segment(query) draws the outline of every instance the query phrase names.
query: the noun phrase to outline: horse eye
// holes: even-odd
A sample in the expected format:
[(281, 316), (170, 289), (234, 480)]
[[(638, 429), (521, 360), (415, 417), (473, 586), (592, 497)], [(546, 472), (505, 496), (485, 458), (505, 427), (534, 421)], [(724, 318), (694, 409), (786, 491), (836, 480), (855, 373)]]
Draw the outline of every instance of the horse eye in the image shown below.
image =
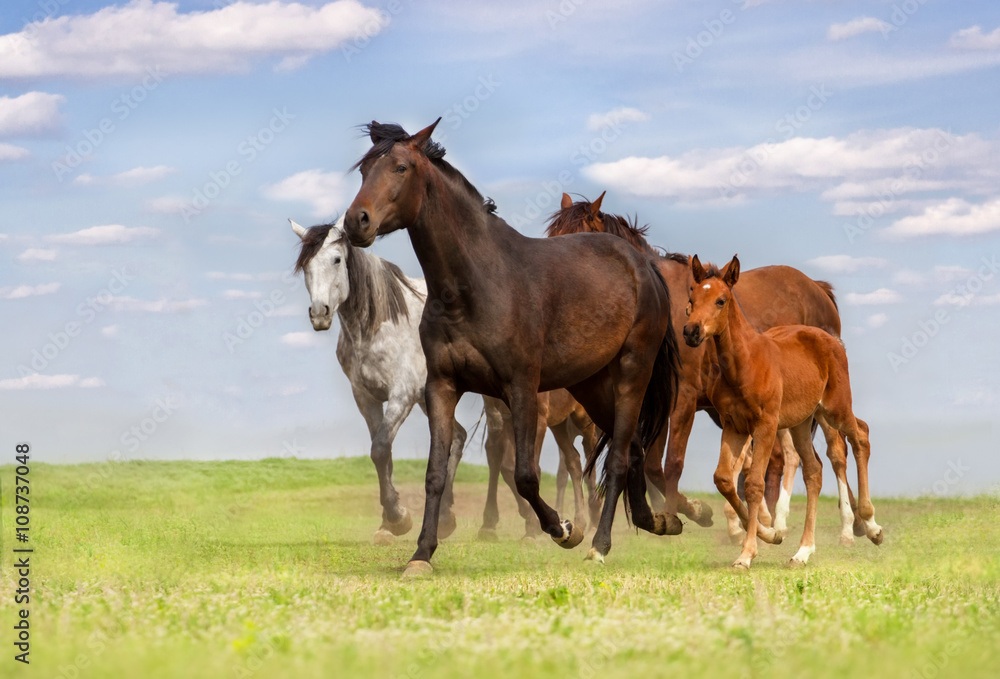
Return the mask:
[(341, 263), (341, 258), (342, 257), (338, 256), (334, 258), (333, 262), (335, 265)]
[(725, 304), (725, 299), (720, 299), (716, 301), (716, 306), (721, 307), (723, 307)]
[(407, 166), (404, 164), (400, 164), (396, 166), (395, 172), (400, 174), (404, 173), (407, 169)]

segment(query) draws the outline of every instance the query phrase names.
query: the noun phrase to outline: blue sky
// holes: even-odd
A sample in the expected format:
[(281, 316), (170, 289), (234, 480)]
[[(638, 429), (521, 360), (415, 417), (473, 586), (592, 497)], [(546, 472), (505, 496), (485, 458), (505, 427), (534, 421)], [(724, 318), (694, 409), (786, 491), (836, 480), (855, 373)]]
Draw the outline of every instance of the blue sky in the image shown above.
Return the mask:
[[(979, 492), (1000, 483), (997, 443), (1000, 306), (1000, 9), (992, 2), (798, 2), (791, 0), (630, 2), (390, 3), (332, 2), (190, 2), (41, 0), (5, 3), (0, 25), (0, 401), (3, 441), (31, 440), (39, 460), (66, 461), (175, 457), (323, 456), (366, 453), (367, 433), (334, 357), (336, 334), (311, 331), (303, 282), (290, 275), (298, 242), (284, 218), (311, 225), (332, 219), (350, 203), (360, 179), (346, 170), (368, 146), (356, 127), (373, 119), (399, 122), (412, 132), (443, 116), (438, 132), (451, 160), (519, 230), (537, 236), (563, 190), (593, 198), (606, 189), (605, 210), (638, 215), (656, 245), (722, 262), (738, 251), (744, 268), (786, 263), (834, 284), (841, 304), (857, 413), (872, 424), (874, 493)], [(683, 486), (709, 488), (719, 433), (699, 416)], [(426, 422), (414, 414), (397, 439), (397, 456), (425, 455)], [(407, 238), (400, 233), (376, 243), (375, 252), (420, 275)], [(471, 427), (481, 406), (467, 395), (459, 417)]]

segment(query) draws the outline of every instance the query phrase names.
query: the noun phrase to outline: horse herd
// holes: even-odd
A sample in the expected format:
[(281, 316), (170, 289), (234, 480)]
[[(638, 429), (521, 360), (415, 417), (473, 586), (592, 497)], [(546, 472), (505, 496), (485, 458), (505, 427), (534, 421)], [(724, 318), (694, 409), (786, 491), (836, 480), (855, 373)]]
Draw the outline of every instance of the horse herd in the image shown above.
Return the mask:
[[(291, 222), (302, 243), (295, 269), (303, 272), (311, 300), (309, 314), (314, 330), (329, 330), (335, 312), (342, 325), (336, 353), (370, 433), (384, 516), (374, 541), (383, 544), (411, 530), (412, 520), (392, 482), (392, 441), (415, 404), (428, 414), (431, 438), (425, 485), (426, 499), (417, 548), (403, 574), (411, 576), (429, 572), (438, 541), (456, 529), (451, 484), (468, 435), (454, 417), (457, 401), (467, 391), (485, 396), (489, 486), (480, 539), (496, 539), (498, 482), (501, 475), (514, 492), (529, 537), (543, 531), (564, 548), (581, 543), (588, 519), (597, 526), (587, 558), (601, 562), (611, 549), (611, 529), (620, 495), (633, 525), (660, 536), (681, 533), (680, 512), (702, 526), (713, 525), (711, 508), (677, 490), (695, 412), (704, 409), (724, 431), (714, 482), (726, 500), (731, 536), (743, 544), (735, 568), (749, 568), (757, 552), (757, 538), (778, 545), (785, 534), (792, 480), (800, 462), (807, 491), (806, 525), (792, 565), (804, 565), (815, 550), (814, 526), (823, 468), (811, 442), (817, 426), (822, 429), (838, 484), (842, 543), (864, 535), (877, 545), (883, 541), (868, 490), (869, 426), (854, 416), (839, 314), (831, 286), (784, 265), (741, 271), (736, 256), (722, 269), (685, 255), (663, 253), (647, 244), (645, 227), (600, 210), (604, 194), (591, 203), (564, 196), (542, 239), (525, 237), (496, 215), (496, 206), (443, 158), (445, 150), (430, 138), (437, 122), (411, 136), (397, 125), (372, 123), (365, 128), (374, 144), (358, 163), (363, 185), (339, 222), (306, 228)], [(425, 279), (410, 279), (395, 265), (365, 252), (378, 236), (406, 228)], [(560, 450), (559, 501), (555, 510), (539, 496), (539, 455), (546, 428), (554, 433)], [(574, 519), (559, 518), (566, 475), (573, 479)], [(847, 483), (845, 438), (851, 445), (858, 472), (857, 500)], [(577, 435), (584, 436), (586, 470), (573, 444)], [(595, 488), (594, 469), (603, 458), (601, 488)], [(743, 471), (745, 503), (737, 493), (737, 476)]]

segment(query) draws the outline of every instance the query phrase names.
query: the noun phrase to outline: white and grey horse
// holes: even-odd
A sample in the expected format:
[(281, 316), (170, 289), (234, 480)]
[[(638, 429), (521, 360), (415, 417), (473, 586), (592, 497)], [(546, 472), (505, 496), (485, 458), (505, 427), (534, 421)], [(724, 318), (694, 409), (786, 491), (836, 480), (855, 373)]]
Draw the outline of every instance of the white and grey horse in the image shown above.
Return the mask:
[[(409, 278), (394, 264), (352, 246), (343, 233), (343, 217), (336, 223), (305, 228), (289, 219), (292, 228), (302, 241), (295, 271), (303, 271), (311, 302), (308, 315), (315, 331), (325, 331), (331, 327), (334, 313), (339, 316), (341, 328), (337, 348), (337, 358), (350, 382), (356, 403), (367, 424), (371, 439), (371, 457), (378, 473), (383, 520), (374, 537), (375, 544), (386, 544), (411, 530), (412, 520), (408, 509), (402, 505), (392, 479), (392, 445), (400, 426), (416, 404), (426, 413), (424, 395), (427, 370), (418, 331), (427, 293), (424, 280)], [(467, 432), (456, 420), (451, 450), (447, 487), (443, 499), (444, 507), (439, 524), (439, 535), (446, 536), (455, 530), (452, 487), (455, 469), (462, 455)]]

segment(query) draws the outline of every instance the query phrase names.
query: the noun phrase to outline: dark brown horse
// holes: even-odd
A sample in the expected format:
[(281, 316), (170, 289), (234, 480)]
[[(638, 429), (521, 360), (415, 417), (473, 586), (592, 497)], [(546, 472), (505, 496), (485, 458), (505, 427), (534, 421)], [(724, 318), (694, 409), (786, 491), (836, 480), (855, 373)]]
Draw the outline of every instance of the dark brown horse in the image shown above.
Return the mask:
[(533, 239), (522, 235), (496, 216), (473, 185), (443, 158), (444, 149), (430, 139), (437, 122), (410, 137), (400, 126), (371, 123), (367, 128), (374, 145), (359, 162), (363, 185), (346, 213), (345, 228), (352, 244), (368, 248), (379, 235), (406, 228), (427, 283), (429, 301), (421, 319), (420, 334), (428, 369), (426, 397), (431, 433), (423, 526), (406, 574), (427, 573), (437, 544), (438, 516), (445, 484), (456, 403), (465, 391), (501, 398), (511, 410), (516, 444), (516, 488), (534, 509), (544, 532), (569, 549), (584, 539), (581, 529), (559, 515), (541, 499), (534, 465), (538, 392), (567, 387), (601, 429), (612, 434), (605, 470), (606, 499), (589, 557), (602, 561), (612, 545), (610, 533), (619, 496), (624, 490), (635, 526), (663, 535), (678, 519), (652, 513), (645, 497), (643, 449), (657, 437), (673, 404), (677, 375), (676, 344), (668, 290), (653, 261), (611, 234), (585, 234), (559, 239)]
[[(647, 229), (621, 216), (600, 212), (603, 194), (595, 202), (582, 201), (574, 202), (569, 195), (563, 193), (561, 209), (551, 216), (547, 231), (548, 236), (593, 232), (606, 232), (620, 237), (642, 252), (655, 257), (673, 301), (673, 324), (680, 348), (681, 376), (676, 405), (670, 416), (669, 425), (647, 452), (645, 472), (652, 484), (664, 497), (663, 511), (667, 514), (682, 513), (703, 526), (712, 525), (711, 509), (697, 500), (690, 500), (678, 491), (678, 484), (683, 468), (687, 443), (696, 410), (706, 410), (718, 425), (718, 416), (704, 391), (718, 365), (718, 358), (704, 354), (715, 350), (710, 344), (692, 348), (682, 341), (680, 334), (685, 322), (685, 305), (691, 277), (688, 256), (661, 252), (652, 247), (645, 238)], [(835, 336), (840, 336), (841, 323), (832, 287), (828, 283), (811, 279), (796, 269), (785, 266), (767, 266), (743, 272), (734, 293), (755, 330), (762, 331), (781, 325), (807, 325), (822, 329)], [(846, 463), (831, 458), (839, 478), (846, 478)], [(779, 445), (772, 453), (777, 457), (778, 482), (783, 455)], [(772, 483), (775, 495), (781, 483)], [(664, 445), (667, 449), (665, 462), (663, 458)]]

